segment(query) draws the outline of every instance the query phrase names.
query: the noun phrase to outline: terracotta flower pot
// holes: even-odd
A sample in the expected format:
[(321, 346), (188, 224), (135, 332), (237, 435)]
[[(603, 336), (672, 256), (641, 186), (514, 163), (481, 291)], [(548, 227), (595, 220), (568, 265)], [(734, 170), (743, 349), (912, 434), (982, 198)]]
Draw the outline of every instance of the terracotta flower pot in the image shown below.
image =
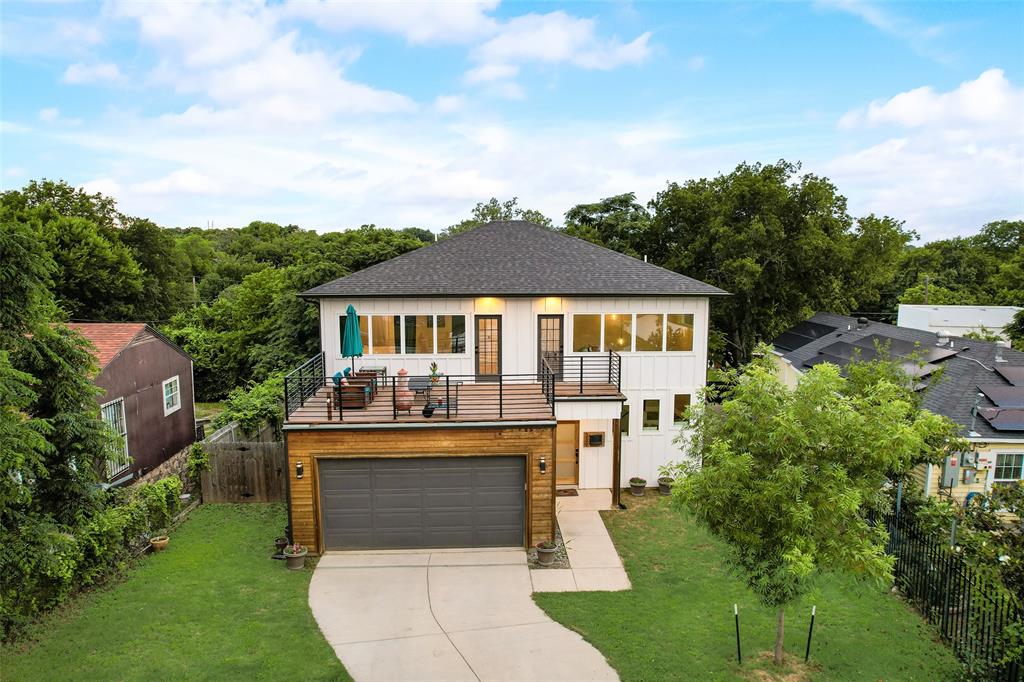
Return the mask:
[(305, 558), (308, 554), (308, 550), (304, 548), (300, 553), (294, 554), (285, 554), (288, 569), (293, 570), (301, 570), (304, 568)]
[(169, 536), (157, 536), (150, 539), (150, 544), (154, 551), (163, 551), (167, 546), (169, 542)]
[(403, 368), (398, 371), (398, 379), (395, 391), (395, 405), (397, 410), (402, 411), (407, 411), (411, 410), (414, 400), (414, 394), (408, 387), (408, 371)]

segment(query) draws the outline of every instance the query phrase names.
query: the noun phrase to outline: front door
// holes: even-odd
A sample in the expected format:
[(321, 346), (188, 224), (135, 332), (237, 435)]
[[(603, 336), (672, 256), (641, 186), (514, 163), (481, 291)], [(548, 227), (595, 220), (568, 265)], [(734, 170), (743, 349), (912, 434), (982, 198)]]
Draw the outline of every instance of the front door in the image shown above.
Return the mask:
[(477, 315), (475, 319), (475, 348), (476, 352), (475, 365), (477, 380), (496, 380), (501, 371), (501, 315)]
[(556, 485), (578, 485), (579, 436), (579, 422), (575, 421), (560, 422), (556, 425), (556, 444), (555, 463)]
[(564, 342), (563, 338), (564, 320), (563, 315), (539, 315), (538, 320), (538, 375), (542, 372), (545, 361), (555, 375), (556, 380), (560, 380), (562, 371), (562, 359), (564, 351)]

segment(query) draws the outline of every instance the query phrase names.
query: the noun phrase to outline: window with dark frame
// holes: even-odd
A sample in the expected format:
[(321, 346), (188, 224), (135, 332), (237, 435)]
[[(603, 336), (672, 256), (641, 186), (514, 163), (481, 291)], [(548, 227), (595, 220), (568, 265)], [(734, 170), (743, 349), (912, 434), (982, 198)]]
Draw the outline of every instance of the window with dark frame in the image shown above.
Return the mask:
[(648, 431), (655, 431), (660, 430), (660, 399), (645, 399), (643, 402), (643, 430)]
[(684, 425), (687, 423), (686, 418), (686, 411), (690, 405), (691, 397), (689, 394), (675, 394), (673, 401), (673, 425)]

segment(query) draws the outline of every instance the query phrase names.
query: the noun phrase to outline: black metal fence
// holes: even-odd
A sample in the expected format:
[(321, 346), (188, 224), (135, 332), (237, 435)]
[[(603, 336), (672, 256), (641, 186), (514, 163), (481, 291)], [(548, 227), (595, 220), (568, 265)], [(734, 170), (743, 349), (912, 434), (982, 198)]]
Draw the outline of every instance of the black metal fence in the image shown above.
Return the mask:
[(287, 374), (284, 380), (285, 406), (286, 417), (292, 414), (296, 408), (303, 406), (306, 400), (317, 393), (319, 388), (325, 385), (325, 357), (323, 351), (311, 357), (291, 372)]
[(993, 679), (1002, 682), (1021, 682), (1021, 655), (1008, 662), (1003, 661), (1007, 652), (1005, 636), (1010, 625), (1024, 623), (1024, 614), (1019, 603), (1003, 589), (984, 579), (945, 543), (922, 530), (910, 514), (892, 512), (884, 518), (890, 537), (887, 551), (896, 558), (894, 573), (896, 585), (905, 597), (915, 605), (929, 622), (937, 627), (942, 638), (972, 671), (986, 673)]

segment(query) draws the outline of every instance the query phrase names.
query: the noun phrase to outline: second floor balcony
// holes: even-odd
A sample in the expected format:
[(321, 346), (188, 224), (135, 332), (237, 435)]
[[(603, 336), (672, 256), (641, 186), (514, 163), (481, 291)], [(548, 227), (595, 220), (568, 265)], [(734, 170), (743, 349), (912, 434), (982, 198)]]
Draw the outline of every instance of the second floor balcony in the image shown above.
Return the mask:
[(562, 399), (621, 399), (621, 360), (616, 352), (606, 354), (582, 356), (549, 355), (544, 358), (539, 372), (528, 374), (459, 375), (390, 375), (382, 368), (358, 365), (347, 374), (326, 375), (323, 353), (315, 355), (285, 377), (286, 423), (316, 425), (357, 425), (395, 423), (432, 423), (517, 421), (551, 421), (555, 419), (555, 404)]

